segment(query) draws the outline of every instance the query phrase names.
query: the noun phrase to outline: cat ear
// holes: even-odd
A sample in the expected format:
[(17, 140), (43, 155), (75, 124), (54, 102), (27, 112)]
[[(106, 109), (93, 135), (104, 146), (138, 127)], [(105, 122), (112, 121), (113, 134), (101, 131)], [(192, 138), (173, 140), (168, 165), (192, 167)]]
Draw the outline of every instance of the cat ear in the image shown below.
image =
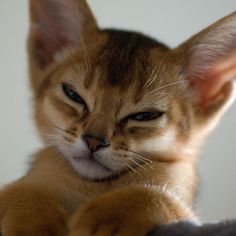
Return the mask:
[(233, 86), (233, 82), (236, 77), (236, 13), (234, 13), (217, 22), (204, 30), (189, 40), (177, 49), (184, 51), (184, 70), (185, 76), (189, 81), (190, 86), (193, 92), (194, 97), (196, 97), (196, 106), (203, 112), (210, 112), (214, 110), (217, 110), (225, 104), (229, 99), (232, 94)]
[(30, 48), (30, 52), (41, 68), (45, 67), (49, 64), (57, 59), (57, 57), (64, 49), (78, 45), (89, 33), (95, 31), (97, 28), (96, 22), (85, 0), (30, 0), (30, 14), (31, 22), (29, 42)]

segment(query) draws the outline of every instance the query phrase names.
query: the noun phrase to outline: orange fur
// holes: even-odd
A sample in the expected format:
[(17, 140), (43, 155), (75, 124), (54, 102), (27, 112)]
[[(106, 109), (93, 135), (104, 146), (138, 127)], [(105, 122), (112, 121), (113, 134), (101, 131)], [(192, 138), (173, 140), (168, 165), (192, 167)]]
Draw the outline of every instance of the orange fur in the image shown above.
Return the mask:
[[(195, 194), (197, 181), (196, 170), (196, 157), (205, 138), (222, 114), (232, 94), (232, 80), (235, 75), (236, 64), (231, 52), (235, 50), (236, 20), (235, 13), (216, 23), (177, 48), (172, 50), (152, 39), (137, 33), (111, 30), (101, 30), (96, 26), (96, 22), (85, 1), (81, 0), (31, 0), (31, 27), (28, 44), (31, 82), (35, 100), (35, 119), (40, 134), (45, 144), (45, 148), (36, 154), (31, 168), (26, 175), (16, 182), (5, 187), (0, 193), (0, 227), (4, 236), (27, 235), (67, 235), (73, 236), (102, 235), (112, 235), (116, 232), (123, 236), (130, 235), (146, 235), (154, 226), (180, 220), (198, 220), (190, 207)], [(133, 117), (142, 112), (154, 114), (155, 118), (143, 122)], [(69, 98), (64, 86), (77, 96), (77, 102)], [(71, 222), (67, 227), (68, 220), (73, 214)], [(223, 34), (216, 39), (215, 33)], [(85, 137), (92, 137), (92, 141), (88, 141)], [(106, 139), (107, 145), (102, 144)], [(228, 40), (224, 41), (226, 35)]]

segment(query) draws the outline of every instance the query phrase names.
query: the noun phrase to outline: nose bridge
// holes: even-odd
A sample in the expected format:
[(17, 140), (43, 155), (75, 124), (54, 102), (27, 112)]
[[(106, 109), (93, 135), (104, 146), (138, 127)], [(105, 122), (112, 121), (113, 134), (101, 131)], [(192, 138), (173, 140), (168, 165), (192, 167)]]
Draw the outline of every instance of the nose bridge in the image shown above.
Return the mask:
[(109, 117), (106, 111), (104, 111), (104, 114), (95, 115), (91, 118), (87, 124), (85, 129), (85, 133), (91, 134), (100, 137), (105, 137), (109, 138), (111, 134), (112, 130), (111, 124), (111, 120), (109, 120)]
[(98, 101), (97, 99), (97, 104), (91, 114), (88, 122), (85, 129), (85, 132), (91, 134), (98, 136), (98, 137), (101, 136), (105, 137), (109, 139), (111, 137), (112, 133), (113, 126), (115, 121), (114, 120), (115, 106), (114, 95), (114, 91), (104, 91), (103, 96), (101, 96)]

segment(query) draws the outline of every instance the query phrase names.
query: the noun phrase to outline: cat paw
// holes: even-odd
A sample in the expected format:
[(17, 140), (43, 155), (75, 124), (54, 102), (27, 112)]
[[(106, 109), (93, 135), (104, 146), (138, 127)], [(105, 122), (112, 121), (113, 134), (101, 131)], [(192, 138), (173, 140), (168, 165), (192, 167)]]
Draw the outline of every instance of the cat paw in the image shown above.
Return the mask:
[(97, 197), (89, 202), (82, 205), (72, 218), (70, 226), (71, 230), (69, 236), (112, 236), (116, 235), (123, 236), (129, 236), (133, 235), (138, 236), (145, 236), (150, 230), (154, 228), (155, 224), (154, 219), (148, 215), (142, 204), (142, 199), (141, 198), (137, 200), (137, 195), (135, 201), (135, 195), (128, 191), (118, 192), (104, 194)]
[(145, 236), (158, 225), (174, 222), (177, 220), (185, 220), (194, 218), (194, 215), (190, 209), (182, 204), (180, 204), (178, 200), (172, 198), (172, 195), (158, 189), (145, 186), (129, 186), (118, 190), (100, 195), (81, 206), (72, 218), (70, 226), (70, 232), (69, 236), (112, 236), (116, 235), (123, 236)]
[(12, 209), (7, 211), (5, 215), (1, 221), (1, 226), (2, 236), (60, 236), (66, 236), (68, 232), (67, 227), (67, 218), (66, 214), (62, 211), (54, 209), (47, 209), (43, 212), (32, 211), (28, 210)]
[(5, 236), (66, 236), (68, 233), (67, 223), (68, 221), (68, 215), (66, 211), (61, 207), (52, 195), (36, 187), (32, 187), (20, 185), (11, 185), (4, 190), (0, 192), (0, 235)]
[(131, 218), (124, 212), (112, 212), (111, 208), (111, 212), (103, 211), (102, 206), (101, 208), (95, 205), (87, 205), (74, 216), (72, 222), (71, 226), (71, 231), (69, 236), (112, 236), (116, 235), (123, 236), (129, 236), (133, 235), (138, 236), (145, 236), (151, 229), (149, 224), (145, 224), (144, 222), (140, 222), (136, 217)]

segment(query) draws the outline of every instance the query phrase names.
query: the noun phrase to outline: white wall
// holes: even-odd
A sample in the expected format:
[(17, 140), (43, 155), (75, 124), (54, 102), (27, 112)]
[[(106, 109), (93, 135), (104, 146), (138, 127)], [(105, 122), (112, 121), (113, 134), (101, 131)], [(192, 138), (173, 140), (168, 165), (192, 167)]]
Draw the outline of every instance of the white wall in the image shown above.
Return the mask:
[[(32, 153), (40, 147), (31, 119), (31, 96), (28, 88), (25, 43), (26, 35), (28, 26), (27, 21), (27, 0), (0, 0), (0, 71), (1, 75), (0, 98), (0, 185), (16, 179), (23, 174), (27, 166), (27, 161)], [(91, 5), (99, 21), (102, 26), (114, 26), (124, 28), (140, 30), (158, 38), (172, 46), (176, 46), (182, 41), (211, 23), (224, 16), (236, 10), (236, 0), (180, 0), (176, 1), (160, 0), (90, 0)], [(197, 201), (197, 210), (204, 219), (211, 220), (236, 217), (236, 206), (235, 202), (236, 196), (236, 156), (235, 152), (236, 128), (236, 105), (234, 105), (224, 118), (222, 122), (212, 136), (201, 157), (200, 166), (201, 181), (199, 197)]]

